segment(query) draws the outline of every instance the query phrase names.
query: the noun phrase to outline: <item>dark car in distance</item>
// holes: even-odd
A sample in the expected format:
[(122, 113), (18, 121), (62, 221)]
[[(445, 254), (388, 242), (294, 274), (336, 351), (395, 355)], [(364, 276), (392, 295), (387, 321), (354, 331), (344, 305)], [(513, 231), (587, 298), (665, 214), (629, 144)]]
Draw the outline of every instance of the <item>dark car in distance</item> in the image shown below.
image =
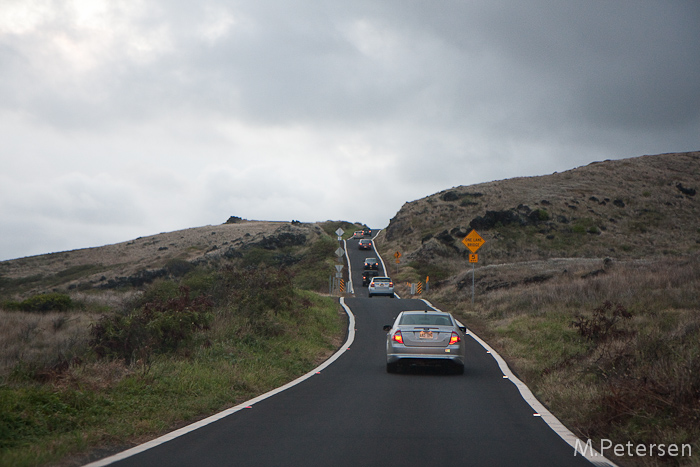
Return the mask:
[(373, 257), (372, 257), (365, 258), (363, 270), (378, 270), (379, 264), (378, 259)]
[(372, 241), (368, 239), (363, 239), (358, 242), (358, 249), (363, 250), (371, 250), (372, 248)]
[(365, 270), (363, 271), (362, 280), (362, 285), (363, 287), (367, 287), (373, 278), (379, 275), (379, 271), (377, 270)]

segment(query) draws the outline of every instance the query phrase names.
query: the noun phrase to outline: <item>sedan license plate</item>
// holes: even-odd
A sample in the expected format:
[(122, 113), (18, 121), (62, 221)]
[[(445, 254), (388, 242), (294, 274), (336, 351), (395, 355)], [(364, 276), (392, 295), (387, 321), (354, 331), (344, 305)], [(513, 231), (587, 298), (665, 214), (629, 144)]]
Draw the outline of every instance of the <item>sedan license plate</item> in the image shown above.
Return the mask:
[(420, 331), (419, 336), (420, 339), (432, 339), (433, 337), (433, 332), (431, 331)]

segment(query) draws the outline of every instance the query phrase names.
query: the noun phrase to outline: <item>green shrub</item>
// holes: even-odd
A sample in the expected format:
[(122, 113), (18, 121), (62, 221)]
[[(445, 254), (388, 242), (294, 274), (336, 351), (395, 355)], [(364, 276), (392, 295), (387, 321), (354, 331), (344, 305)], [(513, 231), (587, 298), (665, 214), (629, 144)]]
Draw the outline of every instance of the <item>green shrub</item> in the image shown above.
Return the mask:
[(289, 270), (262, 266), (255, 269), (247, 269), (228, 267), (223, 269), (217, 285), (219, 289), (218, 296), (226, 295), (228, 303), (227, 309), (229, 313), (235, 313), (248, 322), (253, 332), (260, 337), (270, 337), (282, 335), (285, 331), (283, 321), (290, 317), (295, 318), (303, 314), (310, 304), (307, 299), (300, 299), (293, 285), (293, 275)]
[(74, 308), (75, 304), (68, 295), (60, 293), (48, 293), (33, 296), (21, 302), (7, 302), (3, 305), (9, 309), (14, 310), (31, 312), (67, 311)]
[(196, 296), (204, 294), (211, 294), (211, 292), (216, 280), (216, 275), (214, 271), (206, 269), (202, 267), (197, 267), (186, 275), (181, 281), (182, 285), (189, 287), (192, 296)]
[(195, 268), (196, 266), (189, 262), (182, 259), (176, 259), (178, 258), (169, 260), (166, 264), (165, 268), (172, 276), (176, 277), (180, 277), (184, 276)]
[(530, 217), (537, 221), (542, 221), (542, 222), (550, 220), (550, 216), (548, 212), (544, 209), (538, 209), (534, 211), (533, 211)]
[(327, 221), (323, 223), (322, 222), (321, 226), (325, 233), (333, 238), (336, 238), (336, 232), (339, 227), (345, 231), (344, 237), (347, 237), (353, 233), (354, 230), (360, 230), (359, 224), (353, 224), (349, 222), (345, 221)]
[(223, 286), (229, 290), (230, 297), (237, 308), (248, 315), (253, 316), (270, 310), (275, 314), (291, 310), (291, 306), (295, 295), (292, 280), (292, 275), (288, 270), (262, 266), (261, 267), (244, 269), (228, 267), (223, 270), (221, 278)]
[(261, 248), (251, 248), (245, 252), (241, 261), (244, 268), (254, 268), (261, 264), (268, 265), (273, 265), (275, 262), (275, 256), (278, 252)]
[(157, 301), (166, 301), (177, 297), (180, 292), (178, 283), (172, 280), (161, 279), (157, 279), (145, 290), (143, 295), (138, 300), (135, 307), (141, 307), (150, 302)]
[(189, 343), (197, 331), (207, 329), (211, 320), (211, 312), (212, 302), (207, 296), (201, 296), (191, 299), (188, 287), (181, 287), (179, 296), (175, 298), (153, 300), (128, 314), (116, 314), (104, 316), (92, 326), (89, 344), (99, 358), (107, 358), (122, 359), (131, 364), (138, 359), (148, 360), (152, 353), (165, 353), (172, 352)]
[(328, 258), (333, 258), (335, 250), (338, 248), (338, 242), (328, 237), (322, 237), (311, 245), (310, 249), (305, 256), (305, 260), (309, 262), (313, 262), (317, 261), (320, 262)]
[(335, 272), (333, 266), (334, 252), (338, 247), (338, 242), (328, 237), (322, 237), (311, 245), (311, 246), (293, 269), (293, 277), (294, 285), (299, 288), (305, 290), (323, 291), (327, 289), (329, 275)]

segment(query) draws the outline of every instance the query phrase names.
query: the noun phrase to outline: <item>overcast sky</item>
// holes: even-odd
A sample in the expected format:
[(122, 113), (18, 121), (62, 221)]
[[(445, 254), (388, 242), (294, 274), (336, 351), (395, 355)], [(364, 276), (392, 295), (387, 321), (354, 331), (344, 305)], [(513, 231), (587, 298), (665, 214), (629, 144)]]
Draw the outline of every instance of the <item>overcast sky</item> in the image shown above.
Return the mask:
[(404, 203), (456, 186), (567, 170), (601, 160), (700, 149), (700, 1), (696, 0), (516, 0), (411, 1), (407, 0), (299, 1), (277, 0), (0, 0), (0, 260), (120, 242), (157, 233), (226, 222), (231, 215), (254, 220), (357, 221), (384, 228)]

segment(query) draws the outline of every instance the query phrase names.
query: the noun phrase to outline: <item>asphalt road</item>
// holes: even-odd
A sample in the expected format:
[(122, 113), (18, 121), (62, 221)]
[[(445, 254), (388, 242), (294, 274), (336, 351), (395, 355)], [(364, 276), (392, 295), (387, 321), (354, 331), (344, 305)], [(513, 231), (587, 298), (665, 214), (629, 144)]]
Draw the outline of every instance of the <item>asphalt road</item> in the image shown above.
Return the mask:
[(424, 309), (426, 302), (378, 297), (368, 299), (361, 283), (362, 262), (367, 253), (357, 251), (356, 241), (348, 241), (348, 248), (357, 298), (345, 299), (355, 318), (355, 340), (347, 351), (324, 370), (297, 385), (215, 422), (113, 464), (120, 466), (184, 466), (217, 465), (246, 466), (363, 466), (395, 465), (403, 467), (447, 465), (478, 466), (588, 466), (592, 465), (559, 437), (540, 417), (533, 416), (533, 410), (522, 398), (516, 387), (505, 378), (493, 358), (471, 337), (467, 337), (467, 361), (464, 375), (449, 375), (434, 369), (419, 370), (398, 374), (386, 374), (384, 324), (391, 324), (400, 310)]

